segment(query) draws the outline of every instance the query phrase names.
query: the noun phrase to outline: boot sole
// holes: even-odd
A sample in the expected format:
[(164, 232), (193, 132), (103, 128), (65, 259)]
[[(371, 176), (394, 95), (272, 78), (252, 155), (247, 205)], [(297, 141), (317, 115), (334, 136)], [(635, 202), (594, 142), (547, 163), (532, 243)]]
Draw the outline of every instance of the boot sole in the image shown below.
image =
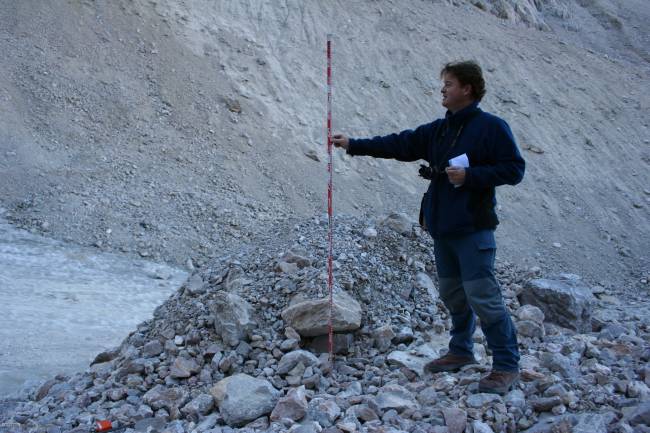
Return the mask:
[(503, 396), (515, 388), (518, 383), (518, 380), (514, 382), (506, 389), (501, 389), (485, 387), (481, 387), (479, 383), (478, 392), (481, 393), (489, 393), (501, 395)]
[(469, 365), (474, 365), (478, 363), (475, 361), (469, 361), (463, 363), (455, 364), (451, 364), (444, 366), (440, 366), (432, 365), (434, 366), (425, 365), (424, 370), (426, 372), (432, 373), (447, 372), (455, 372), (459, 371), (463, 367)]

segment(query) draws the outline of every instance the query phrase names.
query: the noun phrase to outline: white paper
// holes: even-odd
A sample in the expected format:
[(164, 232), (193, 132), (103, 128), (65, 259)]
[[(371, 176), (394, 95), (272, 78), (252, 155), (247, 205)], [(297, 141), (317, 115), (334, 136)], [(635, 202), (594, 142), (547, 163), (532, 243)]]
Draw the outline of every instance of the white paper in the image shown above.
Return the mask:
[(466, 168), (470, 166), (469, 163), (468, 157), (466, 153), (462, 154), (449, 160), (449, 164), (450, 166)]
[[(453, 167), (461, 167), (465, 168), (469, 167), (469, 162), (468, 157), (466, 153), (462, 154), (449, 160), (449, 165)], [(453, 185), (456, 189), (462, 185)]]

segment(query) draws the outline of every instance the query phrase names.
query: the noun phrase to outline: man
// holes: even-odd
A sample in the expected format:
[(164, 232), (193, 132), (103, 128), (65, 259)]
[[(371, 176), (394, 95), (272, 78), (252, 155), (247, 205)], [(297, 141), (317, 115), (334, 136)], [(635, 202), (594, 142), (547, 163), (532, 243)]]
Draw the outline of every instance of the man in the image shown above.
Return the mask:
[[(426, 160), (430, 165), (419, 170), (422, 176), (432, 179), (422, 201), (421, 224), (433, 236), (440, 295), (450, 313), (452, 322), (451, 337), (447, 354), (428, 363), (425, 368), (430, 372), (457, 371), (464, 366), (475, 363), (472, 338), (476, 325), (475, 315), (479, 316), (481, 327), (493, 356), (492, 372), (479, 381), (479, 392), (506, 393), (515, 385), (519, 377), (519, 355), (515, 328), (504, 304), (500, 288), (495, 278), (494, 265), (496, 248), (494, 232), (497, 225), (495, 187), (505, 184), (515, 185), (523, 179), (525, 165), (508, 124), (503, 120), (480, 109), (478, 105), (485, 93), (485, 84), (480, 66), (472, 61), (445, 64), (440, 74), (442, 81), (442, 105), (448, 109), (445, 118), (400, 133), (366, 139), (350, 139), (341, 133), (333, 136), (333, 144), (344, 149), (351, 155), (363, 155), (407, 161)], [(460, 162), (454, 165), (448, 163), (452, 160)]]

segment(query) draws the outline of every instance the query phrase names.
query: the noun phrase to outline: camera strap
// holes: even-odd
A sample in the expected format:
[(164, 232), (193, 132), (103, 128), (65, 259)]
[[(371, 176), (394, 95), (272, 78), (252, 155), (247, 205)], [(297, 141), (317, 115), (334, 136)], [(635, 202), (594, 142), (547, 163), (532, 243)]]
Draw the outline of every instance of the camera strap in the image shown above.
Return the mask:
[[(440, 138), (444, 138), (446, 132), (439, 131), (436, 135), (436, 138), (434, 142), (434, 150), (432, 150), (432, 167), (435, 171), (435, 173), (440, 173), (444, 168), (445, 161), (447, 157), (452, 150), (455, 146), (462, 132), (465, 127), (474, 117), (481, 112), (477, 109), (468, 115), (464, 121), (461, 124), (457, 132), (450, 145), (439, 161), (437, 157), (436, 159), (435, 147)], [(440, 129), (442, 130), (442, 124)], [(447, 130), (449, 127), (447, 124)]]

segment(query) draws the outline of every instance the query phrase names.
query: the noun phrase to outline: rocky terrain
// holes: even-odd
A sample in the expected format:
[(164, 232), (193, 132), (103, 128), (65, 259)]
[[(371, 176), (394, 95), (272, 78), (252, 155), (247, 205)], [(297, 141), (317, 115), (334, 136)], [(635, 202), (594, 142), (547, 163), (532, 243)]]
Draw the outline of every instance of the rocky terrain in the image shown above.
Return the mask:
[(465, 367), (459, 374), (426, 374), (422, 365), (445, 350), (450, 323), (445, 309), (437, 299), (431, 241), (404, 215), (392, 214), (371, 227), (353, 218), (337, 218), (335, 236), (338, 247), (334, 268), (337, 283), (334, 298), (334, 364), (329, 362), (327, 351), (327, 318), (325, 219), (280, 226), (266, 238), (266, 249), (252, 249), (216, 259), (195, 275), (116, 349), (100, 354), (88, 370), (69, 377), (58, 376), (36, 388), (23, 390), (22, 399), (5, 403), (0, 425), (13, 432), (88, 432), (94, 420), (109, 418), (117, 425), (128, 426), (126, 432), (390, 432), (641, 432), (650, 430), (650, 320), (645, 299), (628, 299), (624, 305), (607, 289), (585, 285), (577, 275), (565, 274), (543, 279), (539, 268), (519, 269), (509, 263), (499, 263), (498, 272), (506, 302), (515, 319), (520, 338), (522, 378), (518, 387), (505, 396), (477, 393), (477, 380), (489, 371), (490, 357), (480, 330), (474, 336), (479, 365)]

